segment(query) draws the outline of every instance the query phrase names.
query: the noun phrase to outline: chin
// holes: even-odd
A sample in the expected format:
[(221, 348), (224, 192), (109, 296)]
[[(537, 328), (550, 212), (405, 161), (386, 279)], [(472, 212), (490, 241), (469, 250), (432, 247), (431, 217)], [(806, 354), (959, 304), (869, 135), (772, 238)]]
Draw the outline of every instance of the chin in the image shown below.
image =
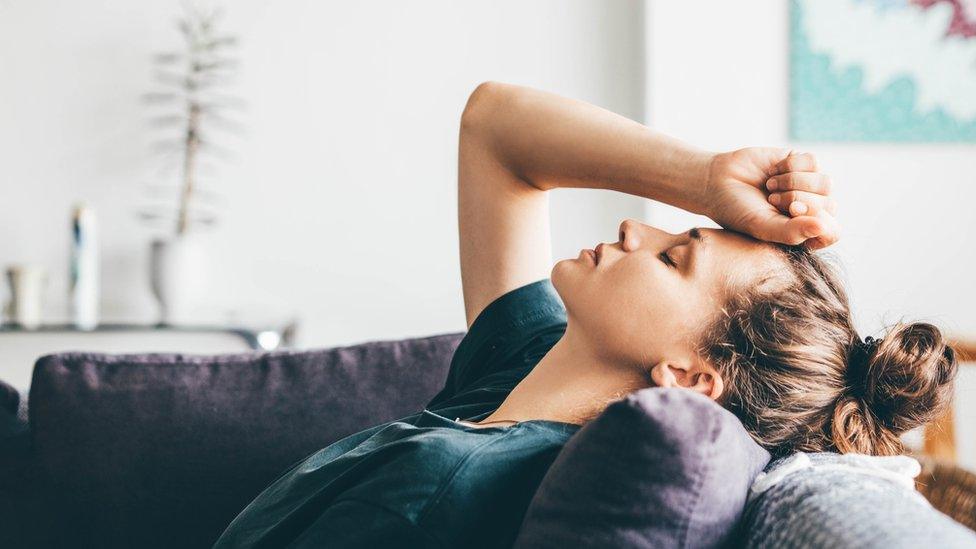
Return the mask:
[(585, 282), (584, 278), (585, 274), (582, 270), (578, 262), (572, 259), (566, 259), (557, 262), (550, 271), (550, 279), (554, 288), (568, 311), (578, 298)]
[(573, 259), (564, 259), (555, 263), (550, 273), (550, 278), (553, 285), (559, 295), (565, 301), (564, 289), (571, 286), (574, 275), (578, 276), (574, 271)]

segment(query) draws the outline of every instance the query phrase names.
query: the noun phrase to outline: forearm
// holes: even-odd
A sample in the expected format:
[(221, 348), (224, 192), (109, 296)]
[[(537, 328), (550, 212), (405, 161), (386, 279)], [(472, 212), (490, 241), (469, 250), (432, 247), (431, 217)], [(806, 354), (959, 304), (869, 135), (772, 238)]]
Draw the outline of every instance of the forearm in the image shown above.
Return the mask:
[(482, 84), (473, 95), (465, 112), (464, 131), (477, 132), (499, 163), (530, 185), (543, 190), (565, 187), (599, 188), (623, 192), (667, 203), (695, 213), (703, 213), (706, 182), (712, 154), (659, 133), (629, 119), (592, 105), (530, 88), (498, 83)]

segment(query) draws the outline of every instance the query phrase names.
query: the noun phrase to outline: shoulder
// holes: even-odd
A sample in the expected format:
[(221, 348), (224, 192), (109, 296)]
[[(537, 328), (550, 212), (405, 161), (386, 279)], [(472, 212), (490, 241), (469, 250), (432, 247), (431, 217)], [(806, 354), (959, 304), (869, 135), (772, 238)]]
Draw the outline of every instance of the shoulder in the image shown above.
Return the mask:
[(481, 311), (459, 344), (452, 358), (447, 380), (442, 391), (429, 402), (428, 408), (440, 407), (451, 398), (465, 391), (487, 385), (500, 373), (505, 385), (514, 377), (502, 372), (515, 372), (515, 382), (521, 379), (562, 336), (567, 326), (567, 312), (550, 279), (546, 278), (519, 287), (497, 298)]
[(490, 478), (506, 475), (509, 470), (529, 466), (538, 461), (547, 465), (575, 430), (575, 426), (550, 422), (531, 421), (505, 428), (464, 428), (438, 427), (420, 429), (404, 425), (395, 442), (384, 444), (386, 457), (378, 469), (362, 486), (371, 494), (388, 494), (395, 485), (403, 485), (403, 473), (408, 470), (415, 490), (430, 492), (436, 500), (436, 492), (443, 492), (451, 486), (468, 486), (484, 482)]
[[(497, 540), (501, 546), (513, 542), (524, 513), (548, 469), (573, 431), (569, 429), (557, 429), (534, 422), (526, 422), (487, 436), (485, 441), (467, 452), (456, 463), (450, 474), (444, 477), (437, 492), (430, 497), (414, 519), (421, 528), (440, 530), (444, 539), (455, 540), (470, 539), (474, 537)], [(470, 517), (470, 521), (458, 521), (459, 516)]]
[(554, 457), (573, 434), (578, 430), (579, 426), (556, 422), (540, 420), (533, 420), (519, 423), (510, 427), (496, 429), (485, 443), (473, 447), (466, 453), (464, 467), (459, 467), (456, 476), (461, 477), (468, 474), (476, 474), (480, 471), (491, 469), (503, 473), (505, 469), (531, 466), (534, 461), (547, 464), (549, 459)]
[(500, 546), (513, 541), (525, 509), (549, 466), (573, 430), (569, 428), (556, 428), (533, 421), (502, 429), (471, 429), (444, 427), (420, 429), (384, 448), (385, 457), (376, 456), (375, 468), (358, 484), (344, 493), (342, 499), (353, 499), (394, 512), (405, 521), (452, 548), (472, 539), (496, 540)]
[(491, 429), (472, 438), (480, 439), (477, 443), (449, 449), (448, 452), (455, 451), (454, 464), (449, 474), (443, 477), (439, 493), (429, 501), (424, 515), (436, 515), (438, 507), (447, 506), (448, 510), (471, 500), (519, 492), (528, 485), (535, 486), (568, 439), (575, 432), (576, 426), (552, 427), (557, 423), (532, 421), (501, 429)]
[[(482, 447), (491, 443), (494, 437), (489, 434), (445, 425), (413, 425), (396, 421), (388, 425), (373, 438), (367, 441), (352, 451), (365, 455), (369, 454), (372, 470), (356, 488), (356, 492), (388, 496), (401, 494), (405, 485), (409, 484), (413, 497), (420, 497), (423, 492), (432, 492), (454, 473), (463, 462)], [(436, 422), (446, 424), (450, 421), (438, 417)], [(404, 482), (404, 474), (409, 474), (409, 483)]]

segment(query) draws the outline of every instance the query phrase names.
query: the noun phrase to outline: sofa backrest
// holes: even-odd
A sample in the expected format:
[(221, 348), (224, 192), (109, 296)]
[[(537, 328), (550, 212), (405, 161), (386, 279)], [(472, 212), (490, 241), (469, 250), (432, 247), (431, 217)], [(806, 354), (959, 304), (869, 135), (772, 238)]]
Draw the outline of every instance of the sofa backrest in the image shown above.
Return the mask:
[(419, 411), (443, 384), (452, 355), (463, 334), (457, 333), (409, 340), (374, 342), (349, 347), (310, 351), (281, 351), (213, 356), (170, 354), (116, 355), (81, 353), (62, 353), (42, 357), (36, 363), (29, 399), (33, 458), (47, 489), (46, 511), (57, 518), (54, 546), (208, 548), (240, 510), (281, 472), (302, 458), (342, 437), (375, 424)]

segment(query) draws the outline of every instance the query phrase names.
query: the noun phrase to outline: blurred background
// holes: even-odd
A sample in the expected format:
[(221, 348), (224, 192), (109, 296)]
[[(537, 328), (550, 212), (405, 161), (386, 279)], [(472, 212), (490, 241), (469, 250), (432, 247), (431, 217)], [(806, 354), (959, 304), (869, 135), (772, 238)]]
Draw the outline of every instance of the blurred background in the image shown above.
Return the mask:
[[(585, 100), (714, 151), (767, 144), (815, 152), (834, 183), (844, 238), (830, 250), (842, 263), (862, 333), (879, 335), (883, 325), (902, 319), (931, 321), (961, 340), (976, 340), (976, 294), (971, 289), (976, 223), (976, 91), (976, 7), (971, 0), (936, 2), (809, 1), (671, 2), (650, 0), (424, 1), (336, 2), (241, 0), (226, 4), (218, 18), (176, 2), (0, 0), (0, 266), (9, 271), (0, 298), (10, 304), (16, 284), (38, 299), (8, 308), (0, 343), (0, 378), (26, 390), (33, 358), (42, 353), (78, 348), (223, 352), (239, 348), (323, 347), (464, 330), (456, 225), (456, 158), (459, 117), (468, 94), (483, 80), (514, 82)], [(619, 220), (632, 216), (676, 232), (708, 222), (657, 204), (604, 191), (558, 190), (551, 194), (555, 259), (576, 256), (580, 248), (615, 239)], [(184, 88), (184, 57), (200, 50), (200, 36), (215, 38), (213, 92)], [(955, 416), (961, 431), (976, 434), (975, 376), (965, 367)], [(187, 150), (199, 146), (187, 223), (185, 234), (176, 230), (186, 179)], [(176, 96), (200, 93), (202, 108), (196, 142), (185, 132), (193, 115)], [(976, 467), (976, 436), (957, 435), (961, 456)], [(206, 28), (186, 34), (175, 22), (188, 15)]]

